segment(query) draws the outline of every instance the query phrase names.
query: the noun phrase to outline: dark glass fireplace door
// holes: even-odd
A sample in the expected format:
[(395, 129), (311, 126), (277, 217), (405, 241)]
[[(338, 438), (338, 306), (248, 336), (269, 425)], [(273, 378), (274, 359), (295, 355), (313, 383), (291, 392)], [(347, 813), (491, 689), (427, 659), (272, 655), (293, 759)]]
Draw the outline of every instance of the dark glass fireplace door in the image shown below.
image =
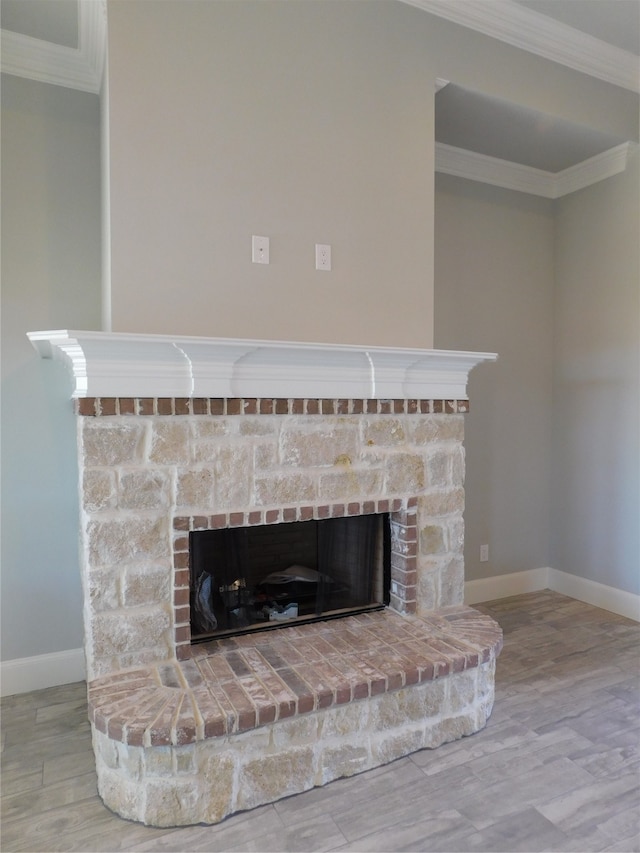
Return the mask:
[(376, 514), (341, 518), (192, 532), (190, 536), (190, 594), (192, 643), (217, 637), (341, 616), (383, 607), (389, 603), (390, 543), (389, 516)]

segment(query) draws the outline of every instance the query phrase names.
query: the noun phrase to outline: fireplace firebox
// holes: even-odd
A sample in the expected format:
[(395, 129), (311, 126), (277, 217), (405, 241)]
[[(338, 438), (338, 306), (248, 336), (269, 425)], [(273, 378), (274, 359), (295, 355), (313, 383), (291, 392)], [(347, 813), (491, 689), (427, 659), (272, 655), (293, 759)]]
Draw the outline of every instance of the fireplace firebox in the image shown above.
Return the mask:
[(192, 642), (351, 615), (385, 607), (389, 602), (390, 574), (390, 529), (389, 514), (369, 514), (348, 517), (234, 528), (193, 531), (189, 537), (190, 561), (190, 618)]

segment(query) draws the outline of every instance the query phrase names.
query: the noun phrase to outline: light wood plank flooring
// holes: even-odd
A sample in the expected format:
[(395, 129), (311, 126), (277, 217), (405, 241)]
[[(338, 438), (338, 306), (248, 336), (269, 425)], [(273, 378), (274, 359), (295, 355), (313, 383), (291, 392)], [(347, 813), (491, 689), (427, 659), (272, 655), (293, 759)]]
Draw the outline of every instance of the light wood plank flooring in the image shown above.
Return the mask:
[(96, 794), (84, 682), (5, 698), (2, 702), (2, 799), (1, 849), (5, 853), (63, 851), (473, 851), (640, 851), (640, 727), (638, 675), (640, 624), (546, 590), (487, 603), (477, 608), (492, 615), (505, 629), (505, 646), (498, 663), (496, 702), (490, 722), (482, 732), (433, 751), (425, 750), (384, 767), (232, 817), (217, 825), (158, 830), (122, 820), (107, 810)]

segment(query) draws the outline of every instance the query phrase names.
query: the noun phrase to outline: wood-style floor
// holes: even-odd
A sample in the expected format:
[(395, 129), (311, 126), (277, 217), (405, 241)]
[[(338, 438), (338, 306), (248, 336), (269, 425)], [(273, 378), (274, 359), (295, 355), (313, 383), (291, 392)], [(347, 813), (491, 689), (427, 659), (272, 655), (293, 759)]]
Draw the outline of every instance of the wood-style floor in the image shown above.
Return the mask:
[(640, 624), (547, 590), (487, 603), (477, 608), (492, 615), (504, 628), (505, 646), (498, 663), (496, 702), (490, 722), (482, 732), (432, 751), (425, 750), (384, 767), (232, 817), (217, 825), (158, 830), (122, 820), (108, 811), (97, 796), (83, 682), (9, 697), (2, 700), (2, 800), (1, 848), (3, 853), (59, 851), (571, 851), (640, 851), (640, 728), (638, 667), (640, 655)]

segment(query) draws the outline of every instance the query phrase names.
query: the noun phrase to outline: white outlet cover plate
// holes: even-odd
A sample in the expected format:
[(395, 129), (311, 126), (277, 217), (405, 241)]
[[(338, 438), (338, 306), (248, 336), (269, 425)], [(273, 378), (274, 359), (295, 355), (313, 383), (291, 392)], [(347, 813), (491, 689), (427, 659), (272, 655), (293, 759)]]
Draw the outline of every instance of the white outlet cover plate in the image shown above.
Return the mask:
[(329, 271), (331, 270), (331, 246), (327, 244), (316, 244), (315, 248), (316, 270)]
[(267, 237), (254, 235), (252, 238), (252, 263), (269, 264), (269, 238)]

